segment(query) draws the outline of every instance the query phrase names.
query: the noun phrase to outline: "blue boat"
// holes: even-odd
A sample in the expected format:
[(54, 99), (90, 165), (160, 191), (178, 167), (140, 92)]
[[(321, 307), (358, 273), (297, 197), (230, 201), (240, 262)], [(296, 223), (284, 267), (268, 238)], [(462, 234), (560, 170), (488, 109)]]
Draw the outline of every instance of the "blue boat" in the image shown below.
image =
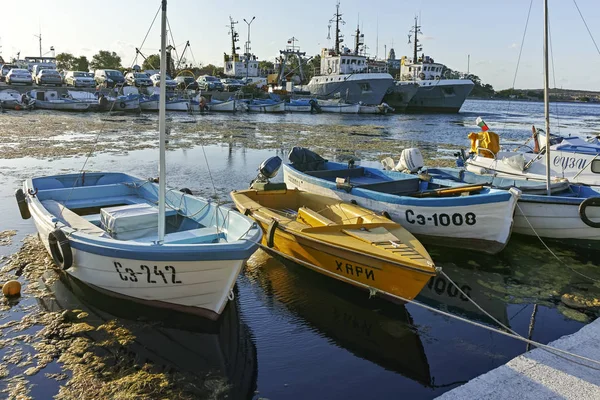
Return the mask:
[[(165, 114), (165, 72), (161, 76), (161, 88), (159, 118), (159, 177), (158, 184), (151, 180), (138, 178), (122, 173), (100, 172), (71, 174), (39, 177), (26, 180), (16, 194), (21, 216), (26, 219), (32, 217), (42, 242), (57, 265), (69, 275), (102, 292), (153, 306), (173, 309), (215, 319), (222, 313), (228, 300), (233, 299), (233, 287), (244, 263), (258, 247), (262, 233), (252, 220), (227, 207), (193, 196), (187, 188), (179, 191), (166, 188), (165, 154), (166, 150)], [(166, 36), (166, 1), (162, 0), (162, 37)], [(160, 59), (166, 61), (164, 45)], [(167, 70), (163, 63), (161, 71)]]
[(562, 243), (579, 247), (597, 248), (600, 240), (600, 192), (588, 186), (583, 185), (571, 184), (566, 180), (558, 180), (551, 183), (551, 195), (547, 196), (547, 186), (545, 182), (477, 174), (458, 168), (428, 168), (426, 173), (435, 179), (447, 179), (452, 180), (458, 184), (483, 184), (498, 188), (506, 189), (516, 187), (523, 191), (515, 211), (513, 232), (520, 234), (558, 240)]
[(503, 190), (492, 189), (481, 185), (466, 185), (447, 179), (428, 179), (404, 173), (339, 163), (329, 162), (307, 149), (295, 148), (289, 154), (290, 164), (284, 165), (284, 180), (287, 186), (356, 203), (366, 208), (383, 213), (425, 242), (480, 251), (493, 254), (502, 250), (509, 239), (512, 230), (514, 210), (520, 193), (519, 189)]

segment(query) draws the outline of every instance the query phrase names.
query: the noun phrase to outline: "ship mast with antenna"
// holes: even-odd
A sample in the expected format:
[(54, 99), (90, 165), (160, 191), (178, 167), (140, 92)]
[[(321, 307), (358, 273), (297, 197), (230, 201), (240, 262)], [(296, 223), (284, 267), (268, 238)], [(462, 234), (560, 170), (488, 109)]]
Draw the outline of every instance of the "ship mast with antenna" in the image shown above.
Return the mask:
[(415, 23), (414, 27), (410, 30), (409, 35), (408, 34), (409, 40), (408, 42), (410, 45), (411, 41), (411, 36), (415, 35), (414, 36), (413, 59), (413, 63), (417, 63), (418, 59), (418, 52), (423, 50), (422, 49), (421, 45), (420, 47), (420, 42), (417, 35), (422, 34), (422, 33), (420, 29), (421, 27), (418, 23), (418, 18), (419, 17), (415, 16)]
[(238, 22), (239, 21), (234, 21), (232, 17), (230, 15), (229, 17), (230, 23), (227, 27), (230, 29), (231, 41), (231, 56), (234, 61), (235, 61), (237, 53), (236, 51), (237, 49), (236, 44), (239, 40), (239, 35), (235, 30), (235, 26)]
[(343, 41), (343, 36), (340, 32), (340, 24), (345, 24), (345, 22), (342, 18), (342, 14), (340, 12), (340, 4), (339, 0), (338, 0), (336, 4), (336, 12), (333, 17), (329, 22), (331, 23), (335, 23), (335, 46), (334, 50), (336, 54), (340, 54), (340, 45)]

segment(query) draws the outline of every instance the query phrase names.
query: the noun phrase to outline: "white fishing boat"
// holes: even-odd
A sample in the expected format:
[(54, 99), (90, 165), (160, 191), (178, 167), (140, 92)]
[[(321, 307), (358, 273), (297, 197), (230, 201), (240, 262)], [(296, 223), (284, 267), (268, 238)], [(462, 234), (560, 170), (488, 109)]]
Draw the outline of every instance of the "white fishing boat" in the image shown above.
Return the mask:
[(122, 173), (97, 172), (38, 177), (26, 180), (16, 194), (22, 218), (32, 217), (44, 245), (56, 264), (74, 278), (111, 295), (158, 307), (169, 308), (217, 319), (233, 294), (232, 289), (244, 263), (256, 249), (261, 238), (261, 231), (250, 219), (225, 206), (178, 191), (166, 189), (166, 87), (165, 83), (166, 59), (166, 0), (162, 0), (161, 26), (161, 89), (159, 117), (159, 184)]
[(301, 148), (294, 148), (289, 155), (290, 164), (284, 164), (284, 180), (288, 188), (295, 188), (357, 204), (362, 207), (384, 214), (401, 225), (423, 242), (484, 252), (493, 254), (502, 250), (508, 242), (512, 231), (514, 211), (520, 194), (519, 189), (503, 190), (491, 189), (481, 185), (466, 185), (449, 180), (437, 179), (426, 180), (409, 174), (366, 167), (360, 167), (327, 161), (311, 151)]
[(281, 113), (285, 112), (285, 101), (273, 102), (259, 102), (255, 101), (248, 103), (248, 111), (252, 112), (271, 113)]
[(212, 99), (207, 105), (209, 111), (228, 112), (233, 112), (237, 111), (236, 104), (236, 100), (232, 99), (233, 100), (221, 101), (216, 100)]
[(90, 108), (90, 103), (73, 99), (69, 97), (60, 97), (56, 90), (32, 90), (27, 93), (27, 97), (33, 101), (35, 105), (35, 108), (43, 109), (67, 111), (88, 111)]

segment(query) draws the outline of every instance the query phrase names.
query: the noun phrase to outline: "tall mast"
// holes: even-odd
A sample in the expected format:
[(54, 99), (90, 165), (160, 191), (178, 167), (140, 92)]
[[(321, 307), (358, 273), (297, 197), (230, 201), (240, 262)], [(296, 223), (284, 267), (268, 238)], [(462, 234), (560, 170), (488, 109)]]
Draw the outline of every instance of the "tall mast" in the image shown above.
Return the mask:
[(418, 34), (421, 33), (420, 28), (418, 24), (418, 18), (419, 17), (415, 16), (415, 24), (412, 30), (411, 31), (414, 35), (413, 59), (413, 63), (417, 63), (418, 59), (418, 53), (421, 49), (419, 46)]
[(235, 26), (238, 22), (239, 21), (234, 21), (231, 16), (229, 17), (230, 21), (230, 26), (229, 24), (231, 39), (232, 41), (231, 46), (232, 44), (231, 53), (232, 59), (235, 60), (236, 52), (236, 43), (239, 39), (239, 35), (238, 34), (235, 30)]
[(357, 23), (356, 35), (355, 39), (355, 43), (354, 54), (357, 55), (359, 54), (360, 48), (360, 31), (359, 26)]
[(330, 23), (335, 22), (335, 47), (334, 49), (336, 54), (340, 54), (340, 46), (341, 42), (343, 42), (342, 36), (340, 33), (340, 24), (345, 24), (345, 23), (342, 19), (342, 14), (339, 12), (340, 4), (339, 0), (338, 0), (336, 4), (336, 13), (334, 14), (334, 18), (330, 20)]
[(547, 195), (551, 196), (550, 166), (550, 128), (549, 105), (549, 79), (548, 46), (548, 29), (549, 25), (548, 14), (548, 0), (544, 0), (544, 110), (545, 120), (546, 142), (546, 168), (547, 190)]
[(165, 230), (165, 207), (166, 185), (166, 132), (166, 54), (167, 32), (166, 24), (167, 0), (162, 0), (161, 31), (161, 45), (160, 68), (160, 84), (159, 107), (159, 147), (160, 151), (159, 158), (159, 205), (158, 234), (158, 243), (161, 244), (164, 242)]

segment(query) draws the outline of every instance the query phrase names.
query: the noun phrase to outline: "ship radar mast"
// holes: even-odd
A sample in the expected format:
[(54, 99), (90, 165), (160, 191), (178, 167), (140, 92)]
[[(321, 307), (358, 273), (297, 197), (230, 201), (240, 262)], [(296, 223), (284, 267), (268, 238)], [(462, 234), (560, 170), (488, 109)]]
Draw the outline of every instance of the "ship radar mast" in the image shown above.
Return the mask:
[(360, 32), (359, 24), (357, 24), (357, 27), (355, 35), (355, 40), (354, 55), (359, 55), (361, 51), (361, 47), (365, 46), (364, 45), (364, 34)]
[(340, 24), (345, 24), (345, 22), (342, 18), (342, 14), (340, 12), (340, 4), (339, 0), (338, 0), (336, 4), (336, 12), (333, 17), (329, 22), (331, 23), (335, 23), (335, 46), (334, 50), (336, 54), (340, 54), (340, 45), (343, 41), (343, 36), (340, 32)]
[(231, 30), (228, 32), (231, 36), (231, 46), (232, 44), (231, 52), (231, 56), (234, 61), (236, 59), (237, 51), (240, 47), (236, 47), (236, 42), (240, 41), (239, 40), (239, 35), (235, 30), (235, 26), (238, 22), (239, 21), (234, 21), (232, 17), (231, 16), (229, 17), (230, 23), (230, 24), (226, 26)]
[(413, 44), (414, 42), (413, 53), (413, 63), (417, 63), (418, 59), (418, 52), (422, 51), (422, 46), (421, 48), (420, 42), (417, 35), (422, 34), (422, 33), (420, 29), (421, 27), (418, 23), (418, 18), (419, 17), (415, 16), (415, 23), (414, 27), (410, 30), (408, 37), (408, 43), (411, 44), (411, 38), (414, 34), (414, 39)]

